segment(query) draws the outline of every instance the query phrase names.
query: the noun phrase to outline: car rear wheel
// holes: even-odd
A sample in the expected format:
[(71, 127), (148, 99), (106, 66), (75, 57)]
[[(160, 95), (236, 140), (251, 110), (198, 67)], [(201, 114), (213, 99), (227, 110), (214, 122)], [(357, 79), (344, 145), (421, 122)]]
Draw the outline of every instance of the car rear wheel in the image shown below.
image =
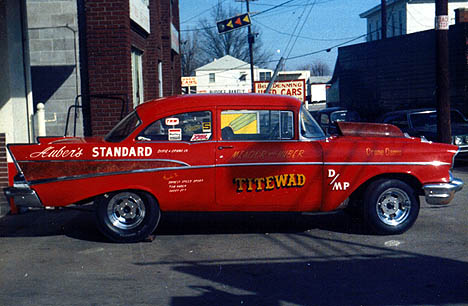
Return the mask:
[(409, 229), (415, 222), (419, 213), (420, 206), (418, 197), (413, 188), (403, 181), (395, 179), (380, 179), (370, 184), (366, 190), (364, 197), (364, 219), (372, 231), (378, 234), (397, 234), (402, 233)]
[(95, 202), (96, 207), (97, 225), (101, 232), (107, 237), (113, 241), (118, 242), (135, 242), (140, 241), (148, 237), (157, 227), (160, 217), (160, 210), (155, 198), (148, 193), (136, 191), (119, 191), (99, 197)]

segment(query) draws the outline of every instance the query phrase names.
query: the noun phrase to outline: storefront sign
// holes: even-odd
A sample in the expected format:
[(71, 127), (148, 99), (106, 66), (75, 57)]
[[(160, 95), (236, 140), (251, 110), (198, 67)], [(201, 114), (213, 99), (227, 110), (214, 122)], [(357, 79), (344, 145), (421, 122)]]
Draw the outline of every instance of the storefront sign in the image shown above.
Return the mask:
[(171, 47), (175, 52), (179, 54), (180, 53), (179, 38), (179, 33), (173, 24), (171, 22)]
[(130, 19), (132, 20), (145, 30), (146, 32), (150, 33), (150, 28), (149, 5), (149, 0), (129, 0), (130, 8)]
[(182, 77), (181, 80), (181, 86), (197, 86), (197, 78), (195, 77)]
[[(289, 81), (276, 81), (270, 91), (270, 94), (274, 94), (291, 96), (296, 98), (304, 102), (305, 100), (305, 80), (293, 80)], [(255, 83), (255, 93), (265, 93), (267, 86), (268, 88), (269, 81), (259, 81)]]

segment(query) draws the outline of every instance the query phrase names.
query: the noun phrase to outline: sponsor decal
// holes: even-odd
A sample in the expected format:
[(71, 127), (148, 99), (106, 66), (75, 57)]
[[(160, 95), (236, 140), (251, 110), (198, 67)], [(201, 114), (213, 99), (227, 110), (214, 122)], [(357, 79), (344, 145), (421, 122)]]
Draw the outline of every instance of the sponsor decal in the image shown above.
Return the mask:
[(193, 134), (190, 140), (191, 141), (202, 141), (209, 140), (211, 135), (211, 133), (206, 133), (202, 134)]
[(366, 148), (366, 152), (367, 156), (402, 156), (402, 151), (400, 150), (395, 149), (391, 149), (387, 147), (387, 148), (382, 149), (378, 149)]
[(262, 160), (268, 158), (272, 158), (276, 159), (277, 158), (294, 159), (303, 158), (304, 150), (289, 150), (277, 151), (255, 150), (247, 150), (243, 151), (234, 151), (232, 158), (235, 159), (257, 159)]
[[(169, 180), (168, 183), (169, 193), (176, 193), (187, 192), (189, 187), (193, 185), (199, 184), (204, 182), (204, 178), (201, 178), (197, 179), (189, 179)], [(174, 177), (178, 177), (176, 173)]]
[(345, 182), (337, 181), (340, 176), (339, 172), (338, 174), (334, 169), (328, 169), (328, 178), (331, 178), (331, 183), (330, 181), (329, 185), (332, 186), (332, 191), (341, 190), (346, 190), (350, 187), (350, 183), (349, 182)]
[(150, 157), (152, 154), (152, 147), (92, 147), (92, 157)]
[(172, 125), (174, 126), (179, 124), (179, 119), (177, 118), (166, 118), (165, 120), (165, 124), (168, 125)]
[(82, 156), (83, 154), (83, 149), (81, 148), (69, 149), (65, 146), (63, 146), (59, 148), (57, 148), (53, 146), (50, 146), (41, 151), (30, 153), (30, 158), (78, 158)]
[(211, 131), (211, 122), (203, 122), (202, 125), (202, 129), (203, 133), (210, 133)]
[(171, 129), (168, 129), (168, 140), (171, 141), (178, 141), (182, 140), (182, 130), (179, 128), (175, 128)]
[(306, 178), (304, 174), (280, 174), (282, 175), (269, 176), (265, 177), (249, 178), (233, 178), (233, 184), (237, 187), (236, 192), (243, 192), (245, 191), (250, 192), (254, 190), (258, 192), (263, 191), (269, 191), (277, 189), (290, 188), (294, 187), (299, 188), (303, 187), (306, 182)]
[(176, 153), (186, 153), (190, 151), (187, 149), (158, 149), (157, 152), (159, 154)]

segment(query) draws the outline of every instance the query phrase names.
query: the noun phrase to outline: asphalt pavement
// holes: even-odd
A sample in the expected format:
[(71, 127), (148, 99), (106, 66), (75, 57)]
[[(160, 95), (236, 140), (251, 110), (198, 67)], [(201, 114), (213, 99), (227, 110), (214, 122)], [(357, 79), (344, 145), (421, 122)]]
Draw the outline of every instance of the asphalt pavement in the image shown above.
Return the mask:
[[(33, 211), (0, 219), (0, 305), (468, 305), (468, 186), (456, 194), (453, 203), (446, 207), (430, 207), (423, 200), (420, 215), (414, 226), (403, 235), (387, 236), (368, 235), (358, 221), (342, 213), (332, 215), (201, 213), (165, 214), (152, 242), (129, 244), (118, 244), (107, 241), (96, 229), (93, 212), (70, 209), (54, 211)], [(468, 166), (455, 168), (454, 175), (468, 183)]]

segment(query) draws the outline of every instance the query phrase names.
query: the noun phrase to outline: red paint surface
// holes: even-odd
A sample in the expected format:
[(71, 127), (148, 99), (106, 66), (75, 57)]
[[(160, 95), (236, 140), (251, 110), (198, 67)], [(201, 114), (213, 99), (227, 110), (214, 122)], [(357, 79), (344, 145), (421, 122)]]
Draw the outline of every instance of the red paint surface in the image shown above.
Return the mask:
[[(423, 143), (420, 139), (397, 137), (399, 129), (393, 126), (375, 127), (363, 125), (348, 127), (348, 135), (357, 135), (356, 128), (372, 136), (390, 131), (391, 137), (371, 137), (341, 136), (313, 141), (299, 141), (298, 117), (300, 102), (292, 98), (269, 95), (197, 95), (164, 99), (142, 104), (136, 109), (142, 123), (128, 138), (119, 143), (107, 143), (101, 138), (61, 138), (41, 139), (40, 144), (28, 145), (9, 145), (10, 150), (33, 188), (45, 206), (64, 206), (117, 190), (131, 189), (144, 190), (154, 195), (163, 211), (329, 211), (335, 209), (361, 185), (379, 175), (402, 174), (411, 176), (421, 183), (447, 182), (453, 156), (457, 148), (451, 145)], [(290, 110), (294, 112), (295, 139), (287, 141), (224, 141), (220, 139), (221, 124), (219, 118), (222, 110), (245, 109), (265, 109)], [(172, 141), (149, 142), (136, 140), (137, 135), (149, 124), (161, 118), (180, 113), (207, 110), (212, 112), (212, 140), (196, 142)], [(144, 152), (143, 156), (95, 156), (97, 147), (102, 148), (131, 147), (137, 152)], [(401, 163), (431, 163), (437, 161), (442, 165), (410, 165)]]

